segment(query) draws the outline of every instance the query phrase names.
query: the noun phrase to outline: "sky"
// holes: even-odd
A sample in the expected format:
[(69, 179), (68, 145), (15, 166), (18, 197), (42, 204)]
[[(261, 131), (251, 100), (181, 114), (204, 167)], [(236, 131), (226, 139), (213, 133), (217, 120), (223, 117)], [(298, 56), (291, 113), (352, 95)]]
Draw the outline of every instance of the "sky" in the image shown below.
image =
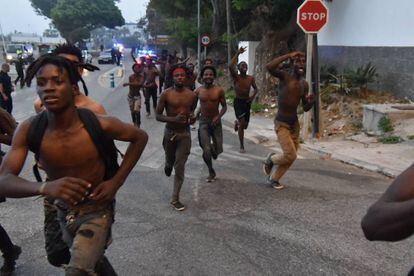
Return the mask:
[[(48, 28), (50, 20), (36, 14), (31, 5), (29, 0), (0, 0), (1, 8), (0, 23), (5, 35), (16, 30), (20, 32), (29, 33), (35, 33), (42, 34), (44, 30)], [(149, 0), (120, 0), (118, 5), (126, 22), (135, 22), (140, 18), (145, 15), (146, 6)]]

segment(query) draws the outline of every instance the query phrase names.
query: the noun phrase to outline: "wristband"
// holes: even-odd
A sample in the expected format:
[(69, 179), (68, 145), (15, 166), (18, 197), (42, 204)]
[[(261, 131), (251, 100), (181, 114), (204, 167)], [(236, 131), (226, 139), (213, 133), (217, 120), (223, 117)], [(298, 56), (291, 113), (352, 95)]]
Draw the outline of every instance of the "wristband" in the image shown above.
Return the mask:
[(42, 184), (39, 189), (39, 194), (42, 195), (44, 194), (44, 191), (47, 184), (47, 182), (46, 182), (42, 183)]

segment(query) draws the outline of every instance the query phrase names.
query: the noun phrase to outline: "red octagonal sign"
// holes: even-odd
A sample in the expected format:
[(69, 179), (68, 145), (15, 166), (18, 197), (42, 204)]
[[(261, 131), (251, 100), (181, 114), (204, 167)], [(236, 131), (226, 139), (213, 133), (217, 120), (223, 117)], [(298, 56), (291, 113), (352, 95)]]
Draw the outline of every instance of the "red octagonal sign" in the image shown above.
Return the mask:
[(307, 0), (298, 8), (297, 15), (297, 24), (302, 28), (305, 33), (317, 33), (327, 24), (328, 20), (328, 9), (325, 5), (321, 0)]

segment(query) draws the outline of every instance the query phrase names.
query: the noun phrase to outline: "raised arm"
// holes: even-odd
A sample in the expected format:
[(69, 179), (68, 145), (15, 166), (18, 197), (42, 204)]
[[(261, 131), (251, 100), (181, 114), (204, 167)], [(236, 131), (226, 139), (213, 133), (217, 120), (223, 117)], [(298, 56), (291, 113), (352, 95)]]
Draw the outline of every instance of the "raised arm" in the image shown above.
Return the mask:
[(138, 161), (148, 141), (148, 136), (146, 132), (130, 124), (122, 122), (122, 121), (114, 117), (104, 116), (100, 116), (99, 119), (105, 134), (115, 140), (129, 142), (129, 145), (118, 170), (114, 177), (109, 180), (103, 182), (98, 185), (89, 197), (93, 200), (100, 202), (106, 202), (112, 200), (118, 190), (123, 184), (127, 177)]
[(233, 57), (230, 64), (229, 63), (229, 68), (230, 74), (233, 80), (235, 80), (236, 79), (238, 75), (237, 72), (237, 68), (236, 70), (239, 55), (245, 52), (246, 48), (247, 47), (240, 47), (237, 52)]
[(278, 78), (283, 79), (286, 77), (287, 73), (279, 69), (280, 64), (285, 61), (289, 59), (294, 58), (297, 56), (304, 55), (302, 52), (293, 52), (282, 56), (280, 56), (274, 59), (266, 65), (266, 68), (270, 74)]
[(414, 164), (413, 164), (396, 178), (379, 200), (372, 205), (362, 220), (361, 225), (367, 240), (392, 241), (398, 241), (408, 237), (414, 233), (414, 221), (413, 217), (414, 209)]

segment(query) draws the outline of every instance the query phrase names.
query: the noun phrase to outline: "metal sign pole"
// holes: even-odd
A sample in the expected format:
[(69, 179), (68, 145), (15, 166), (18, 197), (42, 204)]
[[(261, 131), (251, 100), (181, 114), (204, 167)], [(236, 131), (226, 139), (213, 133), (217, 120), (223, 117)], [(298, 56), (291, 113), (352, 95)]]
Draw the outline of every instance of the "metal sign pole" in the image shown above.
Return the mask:
[(200, 72), (201, 66), (201, 43), (200, 36), (201, 38), (200, 31), (200, 0), (198, 0), (197, 3), (197, 25), (198, 31), (197, 48), (197, 60), (198, 58), (197, 66), (198, 68), (197, 67), (198, 72)]
[[(309, 33), (311, 34), (307, 34), (307, 43), (306, 64), (306, 80), (308, 84), (309, 90), (308, 94), (313, 94), (312, 77), (312, 60), (313, 42), (314, 34)], [(310, 113), (308, 112), (304, 112), (303, 121), (302, 139), (305, 140), (308, 138), (310, 119)]]

